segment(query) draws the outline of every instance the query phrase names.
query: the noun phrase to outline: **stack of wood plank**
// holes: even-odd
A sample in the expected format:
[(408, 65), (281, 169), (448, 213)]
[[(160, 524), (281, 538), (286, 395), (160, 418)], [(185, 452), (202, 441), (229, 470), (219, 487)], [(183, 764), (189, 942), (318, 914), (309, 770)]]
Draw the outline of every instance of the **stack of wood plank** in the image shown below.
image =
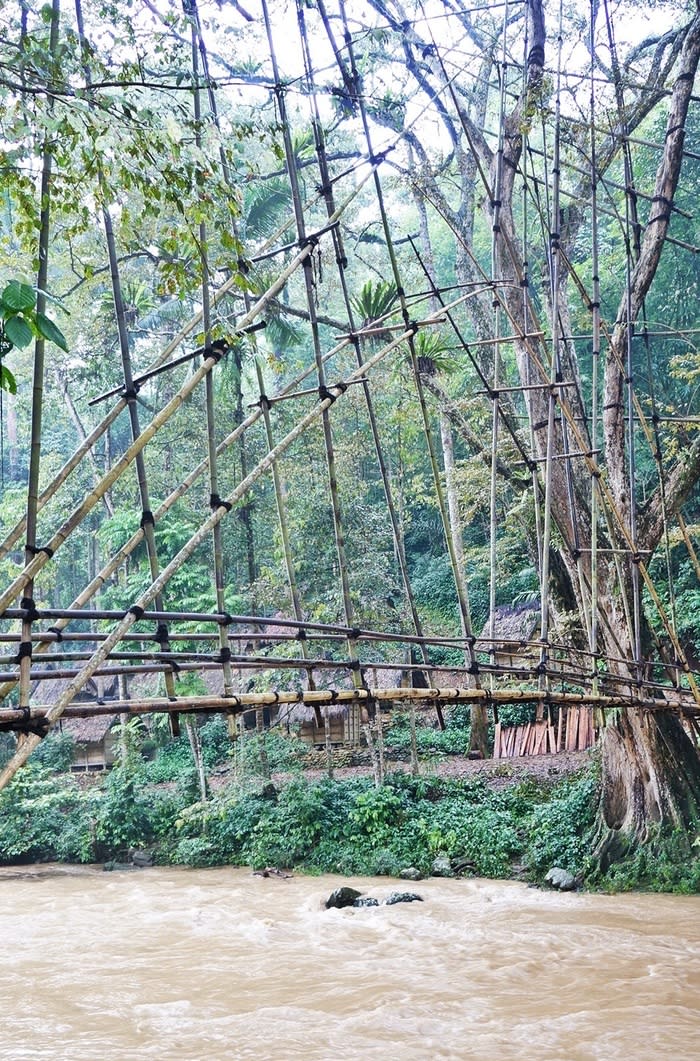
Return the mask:
[(546, 754), (550, 754), (561, 751), (575, 751), (584, 750), (593, 746), (596, 739), (592, 707), (570, 707), (565, 711), (560, 711), (558, 721), (554, 724), (545, 719), (516, 726), (505, 727), (498, 723), (495, 728), (494, 758), (508, 758)]

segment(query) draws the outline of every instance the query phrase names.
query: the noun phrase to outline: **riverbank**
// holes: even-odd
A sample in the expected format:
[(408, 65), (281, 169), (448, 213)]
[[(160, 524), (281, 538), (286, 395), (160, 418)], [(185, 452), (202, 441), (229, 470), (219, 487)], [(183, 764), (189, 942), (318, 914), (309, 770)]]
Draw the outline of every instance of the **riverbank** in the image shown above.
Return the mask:
[(0, 797), (0, 863), (19, 865), (31, 862), (124, 863), (135, 849), (157, 865), (278, 867), (308, 874), (333, 873), (398, 877), (407, 870), (424, 877), (434, 874), (526, 880), (540, 884), (553, 867), (567, 871), (577, 882), (607, 890), (643, 889), (688, 892), (700, 891), (700, 853), (686, 837), (660, 836), (632, 863), (611, 866), (605, 876), (595, 875), (590, 853), (599, 784), (595, 753), (571, 753), (514, 760), (482, 761), (445, 753), (425, 756), (415, 777), (404, 753), (390, 749), (383, 784), (376, 786), (370, 760), (349, 762), (345, 752), (331, 780), (320, 766), (324, 757), (284, 738), (266, 739), (264, 770), (255, 738), (248, 738), (243, 749), (249, 757), (233, 756), (217, 725), (206, 737), (208, 792), (202, 799), (201, 780), (184, 741), (173, 741), (151, 762), (134, 753), (103, 776), (68, 774), (39, 761), (26, 768)]

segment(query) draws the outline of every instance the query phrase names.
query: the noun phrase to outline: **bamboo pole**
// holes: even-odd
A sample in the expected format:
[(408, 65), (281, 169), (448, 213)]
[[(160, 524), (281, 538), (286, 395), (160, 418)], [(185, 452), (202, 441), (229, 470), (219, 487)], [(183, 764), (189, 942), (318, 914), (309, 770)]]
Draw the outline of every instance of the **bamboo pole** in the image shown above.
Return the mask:
[[(280, 690), (255, 693), (240, 693), (231, 698), (220, 695), (182, 696), (173, 702), (166, 697), (138, 698), (67, 705), (61, 713), (66, 718), (99, 717), (123, 712), (129, 715), (154, 713), (201, 712), (227, 712), (239, 713), (258, 707), (292, 704), (323, 705), (342, 703), (436, 702), (459, 703), (535, 704), (541, 700), (542, 694), (540, 689), (489, 690), (459, 687), (438, 687), (427, 689), (412, 689), (402, 686), (387, 688), (368, 687), (357, 689)], [(698, 706), (691, 701), (676, 697), (667, 701), (551, 691), (548, 697), (552, 704), (577, 708), (593, 706), (603, 711), (615, 711), (621, 708), (650, 712), (673, 711), (684, 717), (700, 717)], [(0, 708), (0, 726), (11, 729), (23, 724), (40, 727), (51, 720), (55, 705), (33, 705), (25, 715), (20, 708)], [(6, 769), (0, 777), (0, 789), (7, 784)], [(27, 740), (42, 739), (32, 732)]]
[[(369, 382), (362, 380), (362, 386), (367, 414), (391, 525), (396, 557), (413, 626), (417, 635), (422, 636), (423, 632), (408, 569), (402, 532), (398, 517)], [(309, 95), (312, 125), (321, 182), (321, 188), (328, 217), (332, 217), (335, 211), (334, 192), (328, 164), (323, 126), (320, 116), (313, 72), (313, 64), (303, 5), (297, 2), (297, 8)], [(347, 261), (341, 228), (334, 228), (332, 234), (341, 289), (358, 367), (364, 365), (362, 339), (380, 333), (381, 329), (371, 326), (357, 330), (346, 275)], [(427, 680), (431, 680), (428, 654), (424, 644), (421, 649)], [(357, 81), (357, 70), (351, 76), (345, 69), (340, 53), (335, 48), (336, 60), (347, 77)], [(438, 705), (438, 717), (441, 728), (445, 728), (444, 717)], [(327, 29), (327, 20), (322, 3), (319, 9)], [(390, 329), (404, 325), (390, 325)]]
[[(598, 454), (599, 422), (599, 401), (598, 396), (601, 348), (600, 339), (601, 325), (600, 298), (597, 170), (595, 83), (594, 74), (595, 64), (591, 62), (590, 108), (591, 178), (591, 233), (592, 255), (592, 399), (591, 422), (591, 451), (597, 461)], [(591, 600), (590, 647), (592, 658), (593, 692), (598, 691), (598, 552), (599, 485), (596, 475), (590, 475), (591, 535)], [(591, 56), (595, 55), (595, 41), (596, 5), (591, 1), (590, 36)], [(561, 721), (560, 716), (558, 743), (560, 743)]]
[[(97, 177), (100, 194), (102, 219), (108, 254), (109, 267), (125, 393), (133, 443), (142, 435), (137, 404), (137, 390), (134, 385), (130, 338), (122, 290), (118, 256), (113, 224), (108, 204), (108, 191), (102, 165), (98, 162)], [(135, 454), (136, 475), (142, 512), (141, 525), (143, 529), (151, 578), (157, 579), (160, 567), (155, 537), (155, 522), (151, 505), (144, 451), (140, 449)], [(82, 0), (75, 0), (76, 22), (83, 61), (82, 65), (87, 89), (89, 105), (94, 107), (88, 52), (83, 23)], [(164, 651), (169, 650), (167, 625), (159, 624), (157, 637)], [(172, 698), (175, 694), (174, 678), (172, 672), (166, 672), (164, 678), (167, 694)], [(163, 610), (162, 597), (159, 593), (155, 600), (156, 610)]]
[[(422, 420), (424, 434), (433, 476), (433, 482), (455, 584), (463, 630), (467, 637), (471, 637), (471, 619), (467, 588), (463, 573), (460, 569), (441, 482), (424, 391), (420, 375), (414, 339), (418, 326), (411, 321), (397, 260), (393, 238), (389, 224), (379, 172), (374, 170), (374, 185), (392, 274), (399, 298), (402, 316), (408, 333), (408, 348)], [(357, 103), (369, 156), (375, 158), (366, 106), (360, 88), (361, 82), (355, 59), (351, 36), (348, 30), (344, 3), (341, 1), (340, 9), (346, 33), (345, 38), (356, 95)], [(478, 685), (476, 674), (476, 662), (471, 641), (467, 641), (465, 648), (465, 659), (468, 666), (475, 669), (474, 685)]]
[[(26, 513), (25, 565), (36, 556), (39, 481), (42, 438), (42, 426), (46, 341), (42, 334), (35, 339), (34, 347), (30, 453)], [(37, 291), (36, 307), (37, 313), (45, 314), (47, 306), (49, 244), (51, 231), (51, 205), (52, 149), (49, 134), (46, 132), (43, 143), (39, 209), (40, 213), (39, 225)], [(28, 611), (22, 622), (22, 640), (20, 645), (19, 704), (26, 709), (29, 703), (31, 662), (33, 646), (31, 637), (34, 603), (34, 581), (32, 577), (23, 587), (24, 597), (22, 602)], [(49, 36), (49, 60), (51, 67), (56, 63), (59, 43), (60, 0), (52, 0)], [(49, 116), (53, 116), (54, 100), (49, 98), (47, 106)]]
[[(332, 435), (329, 402), (322, 411), (321, 420), (332, 512), (341, 595), (345, 620), (348, 627), (354, 627), (354, 609), (350, 589), (343, 517), (337, 479), (335, 449)], [(281, 83), (267, 1), (262, 0), (262, 9), (274, 79), (276, 103), (279, 111), (283, 137), (287, 172), (290, 183), (297, 236), (300, 244), (304, 244), (307, 238), (303, 207), (283, 87)], [(321, 345), (315, 297), (312, 261), (311, 256), (304, 262), (304, 283), (319, 390), (319, 395), (328, 392), (321, 350)], [(347, 648), (350, 658), (359, 665), (352, 672), (354, 686), (360, 687), (363, 682), (354, 638), (348, 637)], [(351, 742), (356, 744), (356, 736), (360, 718), (356, 714), (348, 719), (348, 734)]]
[[(210, 502), (210, 507), (214, 512), (220, 505), (215, 417), (213, 378), (211, 372), (205, 379), (205, 406)], [(200, 151), (202, 147), (202, 91), (200, 85), (199, 54), (201, 32), (196, 0), (189, 0), (186, 10), (190, 19), (193, 86), (193, 105), (195, 124), (195, 145)], [(212, 337), (209, 260), (208, 255), (208, 234), (206, 222), (203, 218), (199, 224), (199, 251), (201, 275), (202, 307), (202, 318), (205, 348), (210, 344)], [(214, 589), (217, 610), (226, 611), (221, 526), (218, 522), (212, 527), (212, 550)], [(233, 676), (229, 659), (230, 651), (225, 627), (219, 626), (219, 643), (225, 696), (233, 693)], [(190, 735), (194, 754), (199, 740)], [(239, 437), (243, 440), (243, 432)]]

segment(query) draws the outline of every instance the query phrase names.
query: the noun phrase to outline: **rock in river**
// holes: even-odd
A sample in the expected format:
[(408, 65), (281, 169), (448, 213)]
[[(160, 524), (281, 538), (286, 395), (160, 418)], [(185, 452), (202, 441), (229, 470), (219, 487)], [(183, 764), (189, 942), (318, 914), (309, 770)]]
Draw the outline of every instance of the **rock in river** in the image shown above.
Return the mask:
[(418, 901), (423, 901), (421, 896), (415, 893), (405, 892), (393, 892), (384, 901), (384, 905), (392, 905), (400, 903), (408, 903)]
[(575, 876), (569, 872), (559, 867), (553, 867), (548, 872), (545, 878), (545, 882), (549, 883), (554, 888), (564, 891), (576, 890), (577, 882)]
[(344, 886), (331, 893), (326, 901), (325, 905), (327, 909), (334, 908), (343, 908), (353, 906), (356, 900), (360, 899), (362, 893), (355, 889), (347, 886)]
[(438, 855), (433, 861), (431, 868), (431, 875), (437, 877), (451, 877), (454, 875), (449, 857), (445, 855)]
[(418, 881), (423, 879), (423, 874), (415, 867), (411, 866), (401, 870), (399, 875), (401, 879), (412, 881)]

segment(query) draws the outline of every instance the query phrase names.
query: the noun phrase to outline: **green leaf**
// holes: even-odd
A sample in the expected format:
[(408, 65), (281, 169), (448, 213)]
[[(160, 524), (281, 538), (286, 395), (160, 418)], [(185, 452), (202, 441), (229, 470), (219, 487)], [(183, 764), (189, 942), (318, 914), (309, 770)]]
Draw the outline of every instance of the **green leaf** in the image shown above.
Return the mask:
[(30, 344), (33, 337), (33, 333), (28, 323), (20, 316), (13, 316), (6, 319), (4, 325), (5, 334), (8, 340), (16, 347), (24, 347)]
[(67, 342), (62, 332), (54, 322), (44, 314), (40, 312), (36, 314), (36, 325), (41, 335), (46, 339), (55, 344), (65, 351), (68, 350)]
[(16, 394), (17, 390), (17, 384), (13, 373), (4, 365), (0, 365), (0, 389), (8, 391), (12, 394)]
[(15, 280), (11, 280), (5, 288), (0, 298), (4, 306), (8, 309), (14, 311), (22, 311), (31, 309), (35, 306), (36, 300), (36, 295), (34, 289), (28, 285)]

